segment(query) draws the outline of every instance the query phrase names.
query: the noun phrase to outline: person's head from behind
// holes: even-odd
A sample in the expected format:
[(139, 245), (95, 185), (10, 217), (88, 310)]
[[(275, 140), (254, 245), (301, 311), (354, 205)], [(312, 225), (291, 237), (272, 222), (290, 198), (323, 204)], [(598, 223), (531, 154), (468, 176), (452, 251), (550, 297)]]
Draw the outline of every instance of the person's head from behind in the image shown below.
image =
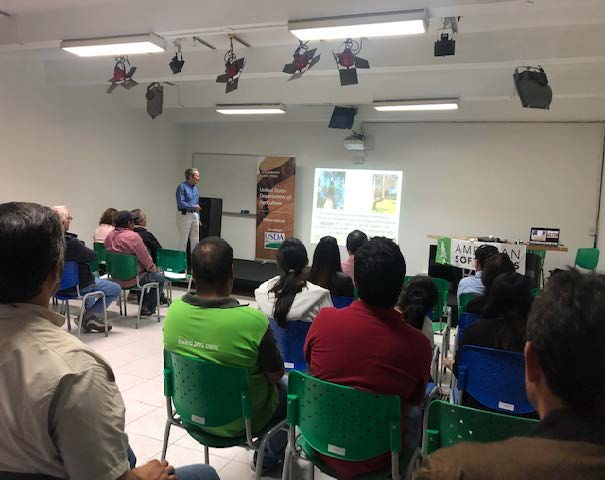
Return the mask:
[(527, 323), (527, 342), (525, 348), (526, 370), (526, 385), (528, 397), (542, 417), (551, 410), (562, 406), (571, 409), (576, 415), (591, 420), (605, 421), (605, 348), (605, 330), (602, 323), (605, 318), (605, 279), (602, 275), (584, 274), (573, 270), (560, 273), (548, 281), (542, 295), (534, 301)]
[(115, 220), (116, 214), (119, 212), (114, 208), (107, 208), (103, 213), (99, 221), (99, 225), (110, 225), (115, 226)]
[(134, 223), (133, 216), (130, 211), (125, 210), (123, 211), (119, 211), (116, 215), (115, 224), (115, 228), (127, 229), (134, 230)]
[(233, 268), (233, 248), (224, 240), (218, 237), (207, 237), (197, 244), (192, 253), (191, 261), (192, 267), (192, 274), (195, 281), (198, 294), (202, 296), (226, 297), (230, 295), (232, 290), (234, 277)]
[(363, 232), (359, 230), (354, 230), (347, 236), (346, 245), (347, 250), (350, 255), (355, 255), (358, 249), (368, 241), (367, 235)]
[(135, 210), (131, 210), (131, 214), (133, 221), (136, 227), (137, 226), (146, 227), (147, 225), (147, 218), (145, 212), (144, 212), (140, 209), (133, 209)]
[(341, 263), (340, 252), (336, 238), (329, 236), (324, 236), (319, 241), (314, 252), (312, 266), (308, 278), (310, 282), (325, 288), (329, 288), (330, 281), (335, 272), (342, 272)]
[(12, 202), (0, 205), (0, 303), (35, 303), (46, 307), (50, 298), (61, 278), (65, 248), (64, 233), (58, 215), (49, 208), (33, 203)]
[(403, 255), (395, 242), (385, 237), (374, 237), (356, 251), (354, 263), (354, 278), (360, 299), (370, 305), (382, 307), (392, 307), (396, 304), (402, 288), (406, 271), (406, 265)]
[(424, 318), (437, 303), (439, 299), (439, 293), (434, 281), (430, 277), (422, 275), (417, 275), (410, 279), (403, 287), (397, 305), (403, 316), (406, 322), (415, 328), (421, 330), (424, 322)]
[(185, 172), (185, 179), (189, 184), (193, 186), (198, 184), (200, 179), (200, 175), (198, 170), (195, 168), (187, 168)]
[(493, 283), (498, 276), (504, 273), (515, 273), (515, 268), (514, 264), (507, 253), (498, 253), (489, 257), (488, 257), (484, 266), (483, 273), (481, 279), (485, 289), (485, 293), (488, 294), (491, 288)]
[(475, 271), (481, 271), (484, 269), (487, 259), (494, 255), (498, 254), (498, 250), (494, 245), (483, 244), (478, 247), (475, 251)]
[(276, 284), (269, 290), (275, 294), (275, 300), (273, 317), (280, 326), (287, 327), (287, 317), (295, 297), (297, 293), (301, 292), (306, 283), (303, 277), (303, 272), (308, 263), (307, 251), (303, 243), (298, 238), (292, 238), (284, 240), (279, 248), (276, 257), (278, 266), (281, 270), (281, 274)]
[(70, 225), (73, 218), (70, 211), (67, 206), (55, 206), (51, 209), (59, 216), (60, 222), (64, 232), (69, 231)]

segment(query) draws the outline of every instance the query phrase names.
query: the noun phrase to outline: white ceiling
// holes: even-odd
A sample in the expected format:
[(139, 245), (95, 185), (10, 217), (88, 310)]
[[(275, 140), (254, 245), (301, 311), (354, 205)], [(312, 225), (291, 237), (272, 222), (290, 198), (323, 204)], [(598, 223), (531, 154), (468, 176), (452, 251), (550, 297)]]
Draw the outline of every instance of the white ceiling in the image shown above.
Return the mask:
[[(104, 89), (113, 67), (112, 58), (82, 59), (61, 51), (58, 46), (61, 39), (153, 32), (165, 37), (171, 46), (173, 39), (182, 38), (186, 64), (181, 75), (172, 75), (167, 65), (173, 52), (132, 57), (131, 62), (139, 67), (135, 77), (141, 83), (167, 80), (178, 83), (176, 87), (166, 87), (165, 114), (177, 122), (235, 121), (216, 114), (212, 107), (218, 103), (242, 103), (269, 102), (286, 104), (289, 112), (282, 119), (286, 121), (323, 121), (329, 116), (331, 104), (361, 104), (360, 118), (370, 121), (605, 121), (605, 0), (395, 0), (306, 2), (287, 0), (226, 0), (220, 2), (201, 2), (197, 0), (150, 1), (134, 0), (0, 0), (0, 10), (16, 14), (8, 18), (0, 16), (0, 52), (23, 52), (40, 57), (44, 62), (48, 82), (62, 86)], [(431, 20), (430, 33), (422, 36), (365, 40), (361, 56), (369, 59), (372, 69), (360, 72), (360, 85), (340, 87), (331, 52), (340, 48), (339, 42), (315, 43), (322, 55), (321, 61), (300, 80), (289, 82), (281, 71), (298, 42), (287, 30), (288, 19), (398, 10), (427, 7)], [(555, 95), (551, 109), (547, 112), (523, 109), (514, 94), (512, 75), (515, 65), (541, 64), (547, 71)], [(366, 105), (377, 99), (453, 97), (461, 98), (461, 109), (456, 112), (437, 113), (379, 114)], [(227, 47), (229, 32), (236, 33), (253, 46), (249, 49), (236, 44), (236, 52), (248, 60), (237, 91), (225, 96), (224, 85), (215, 83), (216, 76), (222, 72), (224, 51)], [(461, 16), (456, 56), (435, 59), (431, 51), (443, 16)], [(144, 108), (144, 84), (129, 91), (115, 91), (122, 101), (134, 107)], [(193, 42), (192, 36), (197, 36), (217, 47), (214, 51)]]

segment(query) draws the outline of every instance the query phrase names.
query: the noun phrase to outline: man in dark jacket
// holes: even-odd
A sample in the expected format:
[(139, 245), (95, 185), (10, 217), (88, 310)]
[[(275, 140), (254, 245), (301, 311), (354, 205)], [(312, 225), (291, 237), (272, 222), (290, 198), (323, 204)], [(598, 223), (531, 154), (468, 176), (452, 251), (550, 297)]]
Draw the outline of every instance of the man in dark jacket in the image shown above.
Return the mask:
[[(94, 277), (89, 264), (96, 259), (96, 253), (85, 246), (84, 242), (80, 241), (75, 234), (68, 232), (71, 222), (73, 218), (68, 208), (64, 206), (56, 206), (52, 208), (59, 216), (66, 240), (65, 262), (72, 261), (77, 263), (78, 268), (79, 288), (82, 295), (94, 291), (101, 291), (105, 293), (106, 307), (119, 297), (121, 290), (120, 285), (107, 280)], [(101, 298), (90, 298), (86, 300), (82, 329), (86, 332), (92, 330), (104, 333), (103, 312), (103, 303)], [(68, 291), (58, 292), (65, 294), (75, 294), (75, 288)], [(111, 324), (107, 328), (111, 331)]]

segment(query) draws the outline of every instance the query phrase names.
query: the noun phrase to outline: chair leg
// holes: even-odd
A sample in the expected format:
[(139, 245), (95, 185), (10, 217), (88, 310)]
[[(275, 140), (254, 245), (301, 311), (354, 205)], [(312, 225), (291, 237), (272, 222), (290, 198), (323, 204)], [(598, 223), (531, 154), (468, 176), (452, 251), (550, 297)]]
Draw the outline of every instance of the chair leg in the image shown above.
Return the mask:
[(85, 311), (84, 299), (82, 302), (82, 306), (80, 311), (78, 329), (78, 336), (80, 339), (81, 334), (83, 321), (83, 318)]
[(118, 297), (117, 302), (119, 309), (120, 316), (122, 316), (122, 302), (123, 290), (121, 290), (120, 294)]
[(139, 305), (136, 322), (135, 325), (135, 329), (139, 329), (139, 324), (141, 313), (145, 292), (146, 291), (145, 286), (143, 286), (140, 292)]
[(204, 446), (205, 464), (208, 465), (209, 465), (209, 447), (205, 445)]
[(157, 320), (159, 324), (161, 320), (160, 313), (160, 306), (161, 308), (160, 299), (160, 292), (159, 285), (154, 289), (156, 290), (157, 306)]
[(105, 337), (108, 337), (108, 324), (107, 315), (106, 298), (104, 293), (103, 292), (102, 299), (103, 305), (104, 319), (105, 333)]
[(286, 424), (286, 420), (283, 420), (268, 431), (262, 439), (258, 448), (257, 453), (257, 460), (255, 470), (255, 479), (260, 480), (261, 478), (264, 459), (265, 450), (265, 446), (268, 440), (274, 435), (281, 430), (285, 428)]
[(168, 418), (165, 425), (164, 438), (162, 451), (161, 455), (161, 459), (162, 461), (165, 459), (168, 446), (169, 434), (170, 434), (171, 422), (170, 418)]
[(123, 291), (124, 297), (124, 316), (126, 317), (128, 316), (127, 311), (127, 290), (125, 290)]
[(68, 327), (68, 331), (71, 331), (70, 311), (69, 305), (69, 302), (70, 301), (66, 300), (64, 302), (64, 307), (67, 320)]
[(292, 462), (292, 456), (289, 442), (286, 447), (282, 473), (282, 480), (288, 480), (291, 478), (290, 475), (290, 471), (292, 468), (291, 464)]

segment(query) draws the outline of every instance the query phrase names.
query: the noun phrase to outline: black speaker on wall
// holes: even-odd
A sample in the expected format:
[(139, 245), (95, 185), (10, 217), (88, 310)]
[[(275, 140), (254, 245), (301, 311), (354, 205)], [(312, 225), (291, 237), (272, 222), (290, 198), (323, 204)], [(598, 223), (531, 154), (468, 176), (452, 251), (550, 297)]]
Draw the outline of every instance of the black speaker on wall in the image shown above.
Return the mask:
[(223, 199), (219, 198), (199, 197), (199, 204), (201, 208), (199, 215), (200, 215), (200, 233), (199, 231), (200, 240), (210, 236), (221, 236), (222, 211)]

